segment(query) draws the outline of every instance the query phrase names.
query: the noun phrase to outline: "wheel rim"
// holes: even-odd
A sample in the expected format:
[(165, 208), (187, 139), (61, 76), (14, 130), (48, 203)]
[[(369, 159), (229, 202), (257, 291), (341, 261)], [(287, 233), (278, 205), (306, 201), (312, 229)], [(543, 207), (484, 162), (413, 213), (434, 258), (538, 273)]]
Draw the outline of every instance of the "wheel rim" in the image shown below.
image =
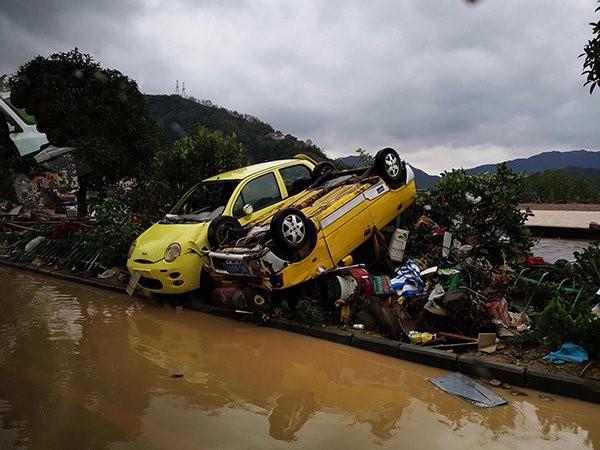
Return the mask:
[(400, 170), (400, 166), (398, 158), (394, 155), (390, 153), (390, 154), (386, 155), (384, 161), (385, 165), (385, 169), (389, 176), (396, 178), (399, 174)]
[(297, 244), (303, 240), (306, 232), (304, 224), (301, 218), (295, 215), (290, 215), (285, 218), (282, 224), (282, 233), (285, 239), (289, 242), (293, 244)]

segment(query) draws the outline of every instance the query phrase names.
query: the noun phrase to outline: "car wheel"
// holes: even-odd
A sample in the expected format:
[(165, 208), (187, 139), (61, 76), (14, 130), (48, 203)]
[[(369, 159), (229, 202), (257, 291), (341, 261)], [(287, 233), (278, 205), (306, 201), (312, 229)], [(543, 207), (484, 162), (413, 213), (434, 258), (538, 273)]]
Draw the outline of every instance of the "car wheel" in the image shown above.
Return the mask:
[(399, 186), (404, 180), (406, 176), (406, 171), (405, 164), (394, 149), (390, 148), (385, 148), (378, 152), (375, 157), (375, 168), (379, 176), (388, 184), (393, 187)]
[(337, 170), (333, 163), (329, 161), (320, 161), (315, 167), (312, 172), (311, 177), (314, 182), (323, 175), (327, 173), (336, 171)]
[(276, 245), (287, 250), (297, 250), (302, 248), (308, 241), (309, 237), (308, 228), (309, 222), (305, 215), (297, 208), (285, 208), (274, 215), (270, 225), (272, 237)]
[(241, 229), (241, 226), (237, 220), (230, 216), (218, 216), (210, 222), (207, 232), (208, 243), (213, 247), (218, 247), (226, 241), (230, 235), (232, 230)]

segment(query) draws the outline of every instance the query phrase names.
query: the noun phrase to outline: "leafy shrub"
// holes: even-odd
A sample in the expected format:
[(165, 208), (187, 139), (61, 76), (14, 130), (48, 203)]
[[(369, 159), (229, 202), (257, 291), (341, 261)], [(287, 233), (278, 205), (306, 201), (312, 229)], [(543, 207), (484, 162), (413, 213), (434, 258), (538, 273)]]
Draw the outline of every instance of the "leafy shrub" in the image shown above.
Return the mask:
[(542, 313), (538, 319), (536, 325), (536, 332), (539, 337), (548, 337), (552, 343), (557, 346), (569, 341), (582, 346), (590, 353), (597, 354), (600, 352), (600, 319), (591, 312), (591, 308), (587, 302), (578, 302), (573, 309), (572, 303), (560, 295), (556, 294)]
[(102, 248), (102, 261), (108, 265), (123, 265), (127, 257), (128, 250), (132, 242), (144, 230), (139, 224), (137, 218), (129, 208), (116, 198), (109, 197), (97, 207), (97, 215), (93, 227), (89, 230), (85, 232), (84, 238), (88, 244), (90, 250), (95, 252)]
[(595, 241), (580, 252), (574, 252), (575, 259), (574, 272), (578, 274), (581, 280), (581, 281), (595, 284), (596, 286), (600, 286), (600, 241)]
[(298, 301), (296, 306), (296, 310), (300, 322), (310, 325), (318, 324), (322, 324), (324, 322), (324, 318), (318, 304), (314, 303), (310, 300), (306, 299), (302, 299)]
[[(480, 243), (480, 249), (485, 249), (488, 260), (495, 265), (520, 259), (523, 254), (529, 253), (533, 243), (532, 237), (525, 225), (530, 213), (521, 211), (518, 205), (525, 181), (525, 174), (515, 174), (503, 164), (499, 164), (494, 174), (487, 173), (468, 175), (464, 169), (445, 172), (440, 180), (434, 186), (418, 197), (417, 204), (424, 214), (441, 226), (448, 226), (455, 237), (465, 243), (467, 237), (476, 236)], [(508, 241), (505, 246), (502, 241)]]

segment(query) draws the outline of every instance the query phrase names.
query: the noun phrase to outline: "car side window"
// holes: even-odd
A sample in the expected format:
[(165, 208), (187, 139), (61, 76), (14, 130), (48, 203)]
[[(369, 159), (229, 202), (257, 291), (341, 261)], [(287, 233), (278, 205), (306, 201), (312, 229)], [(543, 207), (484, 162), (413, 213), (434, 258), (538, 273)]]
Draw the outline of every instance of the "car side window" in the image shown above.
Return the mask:
[(244, 216), (243, 206), (247, 204), (251, 204), (255, 212), (282, 200), (282, 197), (274, 173), (268, 173), (247, 183), (240, 194), (234, 205), (233, 212), (234, 217), (238, 218)]
[(280, 169), (280, 173), (283, 179), (289, 196), (297, 194), (308, 187), (311, 181), (311, 173), (308, 167), (302, 164)]

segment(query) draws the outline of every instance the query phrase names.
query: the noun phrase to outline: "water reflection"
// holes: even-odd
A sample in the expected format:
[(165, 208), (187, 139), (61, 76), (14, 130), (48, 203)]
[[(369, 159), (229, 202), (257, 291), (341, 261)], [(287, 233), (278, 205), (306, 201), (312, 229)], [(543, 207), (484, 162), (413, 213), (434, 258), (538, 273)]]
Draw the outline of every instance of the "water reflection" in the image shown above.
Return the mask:
[(446, 372), (405, 362), (314, 339), (201, 314), (137, 302), (131, 298), (0, 267), (0, 282), (10, 294), (0, 300), (0, 448), (56, 448), (278, 448), (282, 446), (323, 447), (352, 447), (366, 446), (426, 448), (470, 448), (482, 445), (493, 448), (521, 447), (600, 448), (600, 433), (593, 424), (600, 406), (554, 396), (554, 402), (543, 402), (533, 390), (527, 397), (511, 397), (509, 391), (497, 391), (510, 401), (508, 406), (489, 409), (479, 409), (432, 386), (426, 379)]

